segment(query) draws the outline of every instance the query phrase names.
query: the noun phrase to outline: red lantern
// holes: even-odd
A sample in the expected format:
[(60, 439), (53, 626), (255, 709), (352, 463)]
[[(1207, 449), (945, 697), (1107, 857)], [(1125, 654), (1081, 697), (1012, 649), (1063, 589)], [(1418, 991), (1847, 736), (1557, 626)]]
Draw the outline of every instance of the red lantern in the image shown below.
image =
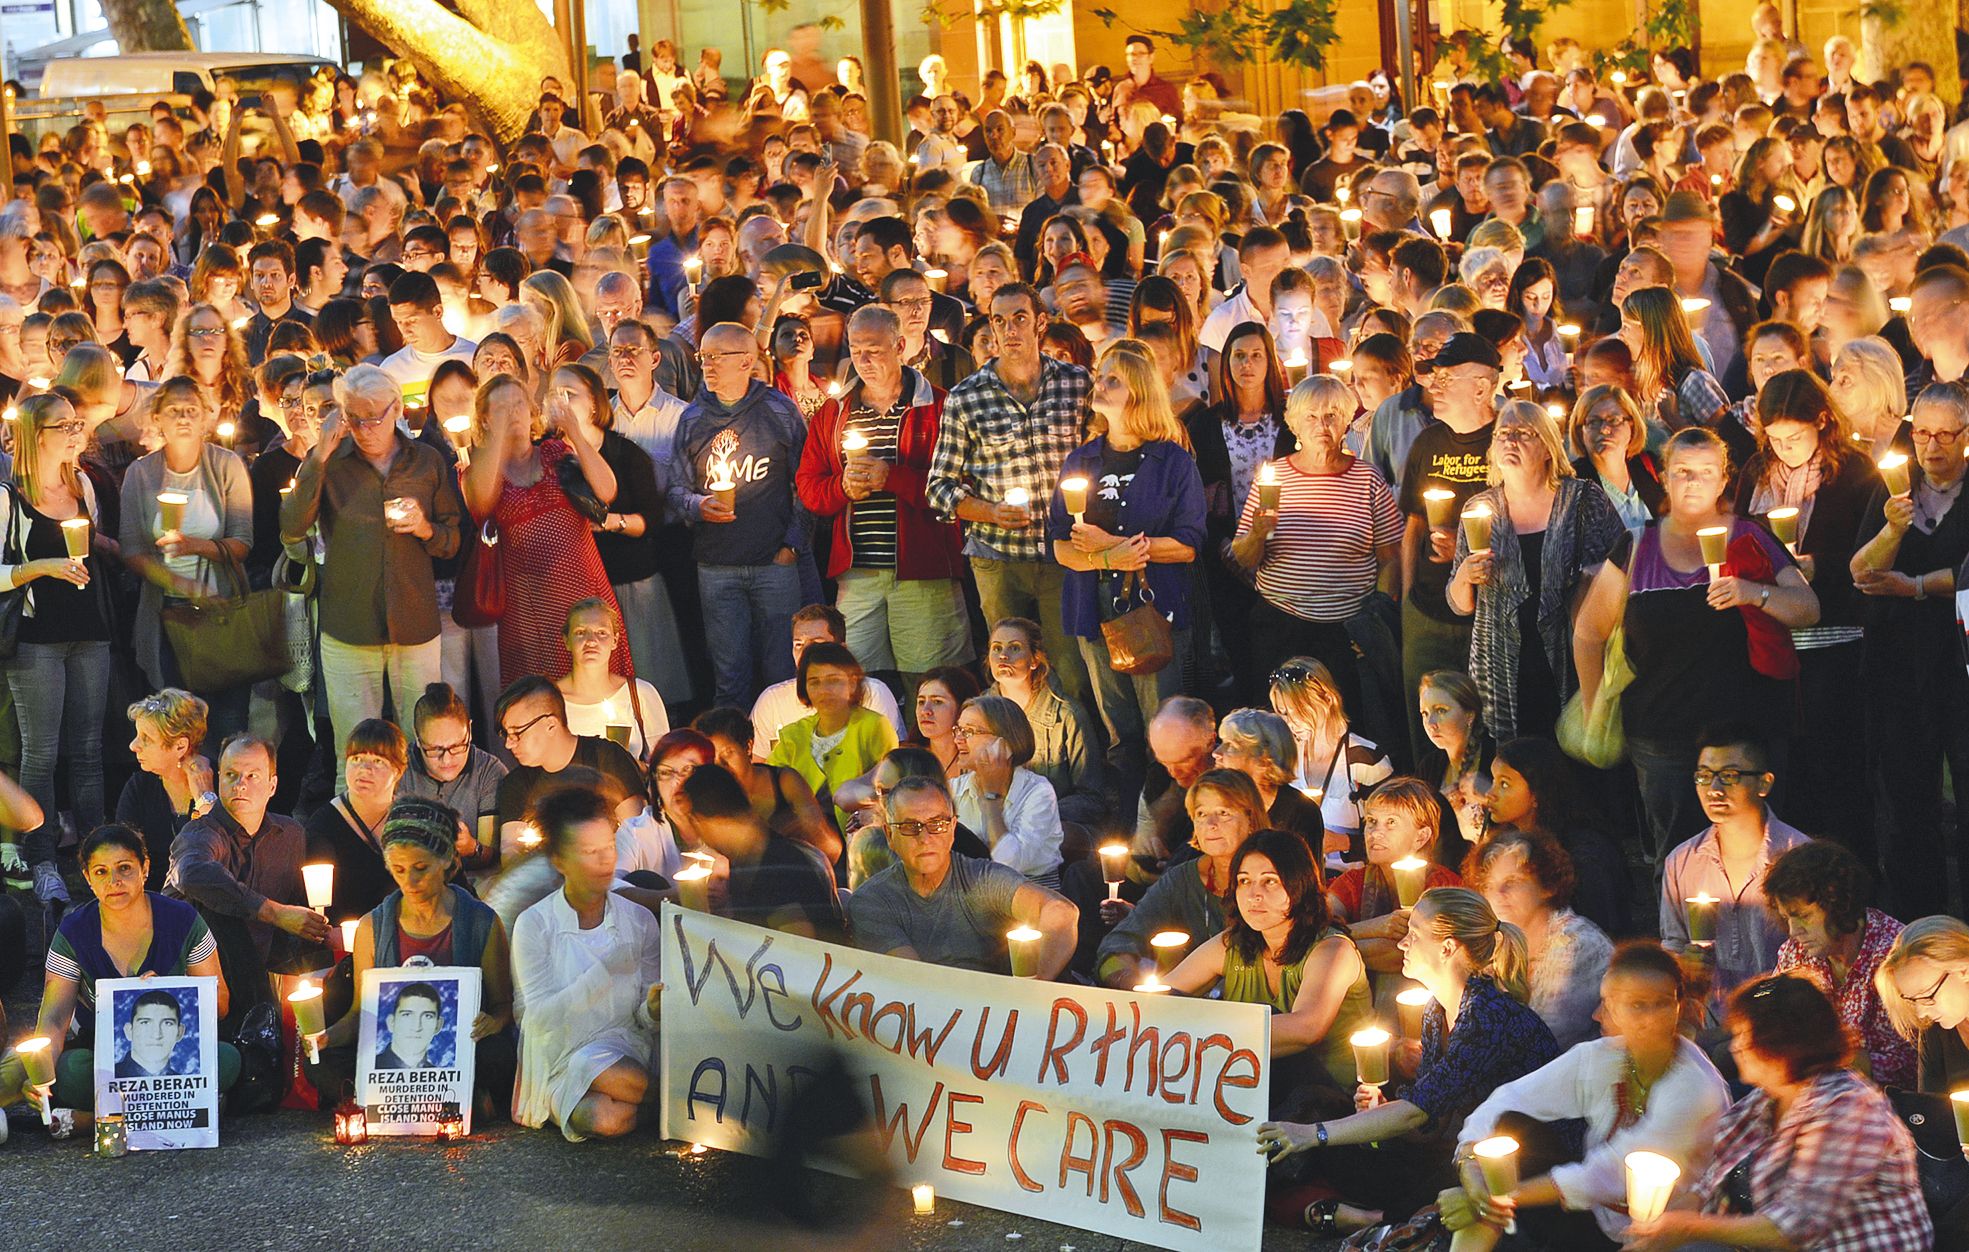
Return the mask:
[(464, 1124), (461, 1116), (452, 1115), (444, 1118), (440, 1121), (440, 1137), (446, 1140), (456, 1141), (464, 1137)]
[(335, 1140), (338, 1144), (348, 1146), (365, 1144), (368, 1138), (365, 1115), (361, 1107), (349, 1101), (334, 1112)]

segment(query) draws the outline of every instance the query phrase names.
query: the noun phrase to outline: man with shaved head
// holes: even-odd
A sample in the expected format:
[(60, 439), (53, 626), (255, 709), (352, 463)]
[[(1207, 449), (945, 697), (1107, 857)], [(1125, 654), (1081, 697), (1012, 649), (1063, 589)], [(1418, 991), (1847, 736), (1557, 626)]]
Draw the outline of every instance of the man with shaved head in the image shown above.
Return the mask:
[(682, 415), (664, 479), (671, 510), (692, 525), (706, 635), (711, 649), (718, 705), (748, 707), (764, 686), (791, 677), (791, 616), (802, 602), (798, 552), (807, 545), (810, 521), (793, 488), (806, 436), (806, 422), (791, 399), (753, 377), (758, 348), (751, 330), (729, 321), (707, 328), (700, 341), (698, 356), (704, 387)]

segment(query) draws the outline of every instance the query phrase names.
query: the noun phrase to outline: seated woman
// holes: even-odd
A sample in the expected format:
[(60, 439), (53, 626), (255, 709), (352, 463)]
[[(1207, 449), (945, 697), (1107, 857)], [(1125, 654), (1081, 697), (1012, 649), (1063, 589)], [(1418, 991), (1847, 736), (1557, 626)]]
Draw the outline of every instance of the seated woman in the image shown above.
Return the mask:
[(1326, 834), (1348, 839), (1350, 852), (1357, 854), (1363, 823), (1359, 805), (1370, 789), (1394, 773), (1387, 753), (1355, 730), (1333, 675), (1321, 661), (1310, 657), (1294, 657), (1281, 664), (1271, 675), (1269, 687), (1271, 709), (1285, 719), (1297, 745), (1295, 788), (1304, 791), (1319, 805)]
[[(145, 889), (151, 866), (143, 836), (126, 825), (112, 824), (96, 828), (82, 841), (77, 862), (95, 899), (65, 914), (50, 944), (37, 1032), (50, 1039), (57, 1071), (52, 1096), (56, 1106), (82, 1110), (94, 1108), (95, 985), (99, 980), (154, 976), (214, 977), (218, 980), (217, 1015), (226, 1016), (230, 998), (214, 939), (194, 906)], [(240, 1074), (241, 1057), (230, 1043), (218, 1043), (220, 1089), (229, 1090)], [(19, 1083), (0, 1074), (0, 1090), (13, 1090)]]
[[(327, 913), (332, 922), (372, 912), (392, 889), (392, 880), (384, 863), (381, 831), (408, 763), (408, 746), (402, 731), (394, 724), (376, 717), (360, 721), (350, 733), (345, 746), (345, 791), (313, 812), (305, 825), (309, 861), (334, 864), (333, 897)], [(458, 830), (452, 835), (462, 843)]]
[(1035, 747), (1031, 728), (1019, 706), (1005, 697), (982, 695), (966, 701), (955, 726), (961, 772), (950, 785), (958, 822), (979, 833), (990, 847), (992, 859), (1016, 869), (1044, 887), (1059, 890), (1063, 831), (1052, 786), (1027, 767)]
[[(1930, 916), (1908, 923), (1878, 967), (1873, 980), (1889, 1019), (1898, 1034), (1913, 1045), (1917, 1055), (1918, 1091), (1933, 1098), (1930, 1112), (1940, 1122), (1950, 1092), (1969, 1086), (1969, 924), (1950, 916)], [(1937, 1247), (1969, 1247), (1969, 1198), (1936, 1216)]]
[(1171, 864), (1151, 885), (1139, 901), (1132, 904), (1125, 899), (1103, 900), (1099, 909), (1101, 921), (1114, 927), (1100, 941), (1096, 958), (1096, 977), (1104, 986), (1133, 988), (1147, 973), (1144, 963), (1153, 959), (1149, 938), (1161, 931), (1182, 931), (1195, 939), (1224, 931), (1223, 902), (1232, 885), (1230, 866), (1233, 855), (1249, 836), (1269, 828), (1267, 816), (1255, 784), (1240, 770), (1216, 769), (1205, 772), (1187, 791), (1184, 798), (1193, 829), (1191, 843), (1199, 855)]
[[(1328, 907), (1336, 921), (1347, 926), (1371, 972), (1389, 974), (1400, 973), (1403, 958), (1397, 945), (1407, 930), (1408, 910), (1402, 908), (1391, 865), (1408, 857), (1431, 859), (1437, 846), (1443, 806), (1430, 785), (1415, 778), (1393, 778), (1374, 789), (1361, 806), (1367, 863), (1342, 872), (1328, 887)], [(1421, 882), (1422, 889), (1459, 886), (1462, 881), (1455, 871), (1431, 860)]]
[(116, 821), (139, 831), (144, 837), (150, 867), (146, 890), (161, 891), (168, 868), (170, 845), (187, 822), (204, 815), (217, 798), (209, 798), (214, 780), (210, 763), (198, 754), (206, 732), (207, 705), (202, 699), (178, 688), (166, 688), (132, 703), (125, 712), (136, 731), (130, 747), (140, 769), (124, 785), (116, 806)]
[(513, 1107), (514, 1121), (533, 1128), (554, 1120), (568, 1140), (625, 1135), (634, 1129), (652, 1081), (661, 968), (657, 918), (646, 909), (614, 894), (616, 825), (608, 802), (590, 791), (570, 788), (548, 795), (536, 808), (535, 824), (544, 836), (547, 856), (564, 881), (561, 887), (519, 916), (513, 935), (514, 1019), (521, 1028), (520, 1062)]
[(964, 771), (958, 762), (960, 751), (957, 745), (955, 727), (962, 708), (969, 700), (982, 693), (977, 680), (968, 669), (953, 666), (940, 668), (926, 673), (919, 682), (915, 694), (915, 726), (917, 742), (936, 754), (945, 767), (947, 779), (953, 779)]
[(1221, 984), (1223, 1000), (1271, 1006), (1272, 1106), (1274, 1114), (1331, 1115), (1347, 1107), (1347, 1091), (1356, 1073), (1350, 1035), (1367, 1025), (1373, 1009), (1365, 965), (1344, 928), (1334, 924), (1327, 912), (1318, 867), (1303, 840), (1289, 832), (1262, 830), (1245, 839), (1230, 858), (1227, 898), (1235, 901), (1235, 910), (1226, 912), (1224, 930), (1201, 943), (1168, 975), (1167, 982), (1177, 993), (1200, 996)]
[(1628, 1229), (1628, 1252), (1663, 1252), (1693, 1244), (1778, 1248), (1863, 1248), (1870, 1252), (1917, 1252), (1936, 1246), (1920, 1183), (1915, 1145), (1886, 1096), (1847, 1067), (1853, 1043), (1831, 1002), (1807, 978), (1773, 974), (1744, 984), (1732, 995), (1725, 1019), (1740, 1077), (1755, 1089), (1730, 1108), (1716, 1133), (1714, 1155), (1691, 1191), (1696, 1210), (1677, 1208)]
[(1315, 857), (1323, 860), (1326, 853), (1347, 853), (1349, 844), (1343, 837), (1331, 842), (1326, 839), (1319, 805), (1290, 784), (1297, 771), (1298, 749), (1286, 720), (1268, 710), (1248, 708), (1234, 710), (1221, 720), (1214, 757), (1216, 766), (1244, 771), (1257, 786), (1268, 811), (1270, 828), (1293, 832), (1306, 840)]
[(646, 680), (613, 672), (611, 668), (616, 651), (629, 648), (616, 607), (602, 598), (587, 598), (572, 605), (567, 613), (564, 639), (572, 668), (555, 681), (565, 700), (567, 726), (574, 735), (611, 738), (640, 761), (645, 759), (650, 745), (669, 729), (667, 710), (658, 690)]
[(621, 823), (617, 829), (617, 873), (625, 878), (639, 871), (658, 874), (670, 880), (682, 866), (682, 852), (700, 841), (679, 828), (678, 793), (694, 768), (714, 762), (716, 749), (707, 737), (689, 728), (671, 730), (655, 741), (649, 753), (649, 803), (644, 812)]
[(1089, 825), (1099, 824), (1107, 815), (1108, 805), (1102, 790), (1102, 755), (1088, 737), (1086, 712), (1075, 702), (1056, 692), (1050, 682), (1051, 666), (1038, 624), (1025, 617), (1008, 617), (993, 625), (988, 645), (989, 693), (1011, 699), (1023, 709), (1035, 737), (1035, 752), (1030, 768), (1053, 785), (1063, 820)]
[[(1483, 723), (1481, 696), (1468, 674), (1455, 670), (1435, 670), (1421, 676), (1418, 692), (1419, 720), (1430, 749), (1421, 753), (1417, 765), (1418, 775), (1435, 781), (1458, 825), (1452, 833), (1466, 841), (1473, 828), (1465, 823), (1489, 785), (1488, 764), (1496, 744)], [(1448, 849), (1438, 849), (1444, 863), (1460, 863), (1461, 857), (1452, 858)]]
[[(1626, 861), (1618, 845), (1606, 834), (1590, 810), (1575, 764), (1550, 738), (1518, 738), (1500, 745), (1492, 762), (1490, 786), (1483, 796), (1483, 829), (1472, 838), (1478, 847), (1508, 830), (1540, 830), (1551, 833), (1572, 859), (1577, 887), (1573, 902), (1581, 915), (1609, 934), (1630, 933)], [(1466, 858), (1465, 879), (1471, 878)]]
[(1530, 1005), (1546, 1023), (1562, 1048), (1600, 1036), (1601, 1028), (1595, 1014), (1600, 1004), (1600, 985), (1614, 946), (1602, 929), (1569, 909), (1575, 882), (1573, 861), (1552, 836), (1537, 830), (1505, 832), (1493, 838), (1471, 855), (1469, 886), (1483, 893), (1500, 919), (1518, 927), (1526, 935), (1530, 972)]
[[(821, 640), (805, 647), (798, 662), (795, 691), (802, 705), (814, 711), (783, 727), (768, 760), (769, 767), (792, 767), (823, 802), (831, 802), (835, 790), (872, 769), (898, 742), (894, 727), (885, 716), (863, 705), (864, 685), (868, 680), (861, 664), (844, 644)], [(848, 829), (848, 813), (837, 807), (829, 814), (840, 832)]]
[(498, 785), (508, 772), (504, 762), (473, 743), (473, 728), (467, 704), (448, 683), (430, 683), (412, 707), (412, 723), (415, 739), (408, 765), (398, 785), (399, 798), (417, 797), (438, 801), (458, 812), (471, 838), (460, 842), (462, 868), (472, 874), (493, 871), (499, 862), (496, 833)]
[[(470, 1032), (476, 1054), (475, 1086), (481, 1106), (502, 1117), (511, 1098), (517, 1055), (512, 1033), (514, 992), (510, 953), (504, 927), (493, 910), (451, 880), (458, 866), (456, 839), (459, 815), (441, 802), (408, 797), (392, 804), (381, 824), (382, 857), (395, 888), (359, 922), (351, 958), (355, 987), (368, 969), (390, 969), (412, 964), (478, 967), (482, 972), (480, 1008)], [(305, 1068), (327, 1108), (351, 1096), (357, 1071), (355, 1050), (361, 1021), (358, 1005), (319, 1036), (321, 1062)]]
[(1316, 1188), (1281, 1189), (1271, 1204), (1274, 1220), (1300, 1221), (1327, 1236), (1379, 1223), (1382, 1212), (1410, 1213), (1456, 1181), (1450, 1149), (1439, 1128), (1456, 1127), (1499, 1086), (1553, 1060), (1560, 1051), (1545, 1023), (1525, 1004), (1528, 994), (1525, 938), (1516, 926), (1500, 922), (1480, 893), (1461, 887), (1428, 890), (1411, 911), (1408, 930), (1401, 942), (1405, 975), (1423, 984), (1434, 1000), (1425, 1011), (1422, 1041), (1403, 1041), (1392, 1055), (1390, 1089), (1360, 1086), (1355, 1097), (1356, 1113), (1336, 1121), (1312, 1123), (1270, 1122), (1259, 1129), (1259, 1148), (1276, 1163), (1299, 1152), (1313, 1152), (1302, 1172), (1329, 1194), (1315, 1200)]
[[(1504, 1246), (1612, 1250), (1628, 1226), (1625, 1155), (1639, 1148), (1666, 1156), (1682, 1168), (1676, 1192), (1685, 1193), (1708, 1161), (1717, 1125), (1730, 1103), (1729, 1087), (1702, 1049), (1677, 1032), (1685, 990), (1680, 962), (1653, 941), (1630, 941), (1616, 950), (1598, 987), (1607, 1035), (1582, 1043), (1540, 1069), (1501, 1086), (1466, 1120), (1459, 1134), (1459, 1158), (1482, 1139), (1507, 1134), (1520, 1142), (1519, 1185), (1501, 1202), (1478, 1205), (1461, 1185), (1442, 1192), (1437, 1201), (1445, 1223), (1454, 1233), (1452, 1252), (1490, 1252), (1514, 1217), (1521, 1239), (1503, 1238)], [(1583, 1152), (1570, 1152), (1556, 1124), (1578, 1119), (1586, 1121)]]
[(842, 841), (831, 820), (826, 816), (811, 787), (797, 770), (756, 760), (753, 755), (754, 727), (749, 717), (737, 708), (719, 707), (697, 715), (691, 726), (713, 742), (716, 762), (728, 770), (746, 790), (756, 812), (775, 833), (813, 846), (831, 864), (839, 861), (843, 851)]
[(1913, 1048), (1895, 1031), (1875, 984), (1875, 972), (1902, 932), (1900, 922), (1865, 904), (1872, 895), (1871, 875), (1853, 852), (1833, 840), (1816, 839), (1784, 851), (1765, 871), (1763, 888), (1768, 908), (1785, 922), (1789, 935), (1779, 947), (1775, 973), (1797, 972), (1814, 980), (1832, 1001), (1843, 1023), (1859, 1042), (1862, 1071), (1881, 1087), (1908, 1089), (1917, 1083), (1917, 1060)]

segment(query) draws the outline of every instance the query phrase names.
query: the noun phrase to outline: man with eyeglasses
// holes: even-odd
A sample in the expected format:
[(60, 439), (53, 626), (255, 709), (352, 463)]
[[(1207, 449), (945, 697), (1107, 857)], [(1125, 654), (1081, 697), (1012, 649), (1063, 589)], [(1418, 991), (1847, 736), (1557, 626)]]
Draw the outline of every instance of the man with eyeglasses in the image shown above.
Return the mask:
[(499, 784), (496, 803), (499, 859), (507, 862), (528, 849), (526, 818), (541, 798), (582, 778), (600, 775), (620, 798), (612, 809), (617, 824), (639, 815), (647, 804), (646, 784), (633, 755), (607, 738), (574, 735), (567, 726), (565, 698), (552, 681), (536, 675), (513, 682), (499, 697), (493, 714), (498, 736), (515, 763)]
[(925, 276), (914, 268), (892, 270), (881, 282), (880, 297), (882, 305), (895, 313), (901, 326), (903, 363), (930, 381), (932, 385), (946, 393), (977, 370), (974, 359), (947, 330), (941, 336), (931, 333), (932, 313), (936, 300), (945, 298), (933, 292)]
[(1068, 899), (998, 862), (953, 853), (953, 842), (957, 824), (952, 800), (942, 778), (909, 777), (891, 787), (883, 802), (888, 842), (896, 861), (867, 880), (850, 896), (848, 909), (857, 947), (940, 966), (1002, 974), (1012, 973), (1005, 935), (1015, 927), (1029, 927), (1042, 933), (1036, 969), (1039, 979), (1056, 979), (1075, 950), (1079, 911)]
[(729, 321), (708, 328), (699, 342), (705, 388), (683, 414), (663, 481), (671, 512), (692, 525), (704, 624), (716, 677), (716, 704), (745, 708), (765, 685), (790, 677), (790, 620), (803, 600), (798, 554), (808, 541), (810, 521), (793, 488), (806, 438), (805, 420), (790, 399), (753, 376), (758, 349), (751, 330)]
[[(1776, 817), (1765, 802), (1776, 782), (1769, 755), (1758, 732), (1746, 725), (1725, 724), (1702, 732), (1693, 783), (1696, 799), (1713, 824), (1669, 853), (1664, 863), (1659, 918), (1663, 947), (1684, 956), (1685, 963), (1709, 971), (1712, 1004), (1719, 1007), (1736, 986), (1773, 969), (1787, 932), (1768, 907), (1764, 892), (1765, 869), (1788, 849), (1810, 842), (1810, 837)], [(1713, 942), (1696, 943), (1691, 937), (1689, 901), (1706, 895), (1715, 903), (1704, 908), (1713, 918)]]
[[(861, 283), (870, 292), (878, 291), (891, 273), (913, 271), (915, 256), (914, 236), (910, 226), (899, 216), (882, 216), (863, 223), (855, 234), (851, 254), (854, 270)], [(930, 294), (929, 325), (944, 331), (947, 340), (954, 342), (959, 338), (966, 322), (965, 306), (955, 297), (933, 290)]]
[[(126, 368), (125, 379), (139, 383), (160, 381), (164, 377), (172, 333), (180, 310), (180, 303), (174, 283), (155, 279), (134, 282), (125, 290), (123, 305), (125, 334), (138, 355)], [(0, 373), (6, 373), (4, 343), (0, 343)], [(8, 315), (0, 306), (0, 321)]]
[(255, 300), (259, 306), (244, 333), (249, 363), (257, 367), (265, 358), (268, 341), (276, 322), (289, 321), (311, 327), (313, 318), (293, 303), (294, 287), (294, 255), (292, 247), (285, 240), (269, 239), (255, 244), (248, 253), (249, 272)]
[(358, 721), (382, 716), (386, 683), (398, 711), (408, 710), (428, 684), (442, 679), (440, 628), (433, 561), (455, 555), (460, 545), (462, 506), (455, 474), (440, 451), (399, 429), (402, 402), (397, 383), (376, 366), (355, 366), (335, 385), (339, 412), (326, 422), (281, 507), (281, 536), (287, 545), (301, 544), (317, 526), (326, 545), (320, 572), (321, 687), (326, 694), (334, 734), (338, 786), (346, 737)]

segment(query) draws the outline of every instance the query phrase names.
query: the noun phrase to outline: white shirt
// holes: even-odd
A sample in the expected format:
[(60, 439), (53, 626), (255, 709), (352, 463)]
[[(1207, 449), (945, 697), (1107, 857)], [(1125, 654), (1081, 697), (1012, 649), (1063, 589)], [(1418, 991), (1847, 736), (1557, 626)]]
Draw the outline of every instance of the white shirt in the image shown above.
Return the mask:
[(669, 459), (681, 417), (687, 406), (686, 402), (657, 386), (643, 407), (631, 413), (621, 401), (619, 391), (613, 403), (613, 429), (647, 452), (660, 471)]
[[(784, 727), (810, 714), (813, 710), (800, 703), (796, 691), (796, 680), (789, 679), (766, 688), (756, 700), (750, 715), (754, 730), (753, 752), (756, 760), (767, 761)], [(880, 714), (890, 721), (899, 739), (906, 735), (898, 702), (886, 683), (872, 678), (863, 682), (862, 706)]]
[[(1003, 803), (1006, 832), (992, 850), (992, 859), (1046, 885), (1057, 887), (1063, 835), (1056, 794), (1049, 781), (1021, 766), (1014, 769), (1010, 786)], [(951, 789), (957, 820), (983, 838), (988, 838), (982, 791), (974, 773), (966, 772), (952, 781)]]
[(427, 399), (431, 378), (438, 366), (447, 359), (459, 359), (469, 364), (477, 348), (477, 343), (455, 335), (452, 346), (435, 354), (424, 352), (407, 344), (381, 361), (379, 366), (399, 387), (406, 402), (424, 403)]
[(1259, 311), (1251, 299), (1245, 286), (1241, 287), (1208, 315), (1199, 334), (1199, 343), (1213, 352), (1221, 353), (1225, 341), (1232, 330), (1247, 320), (1268, 326), (1270, 320)]
[(619, 878), (640, 870), (660, 874), (671, 880), (682, 867), (681, 856), (672, 828), (646, 807), (642, 812), (620, 824), (617, 830), (617, 874)]
[(1676, 1194), (1683, 1194), (1700, 1176), (1709, 1159), (1720, 1119), (1731, 1103), (1728, 1086), (1705, 1054), (1692, 1041), (1678, 1038), (1676, 1058), (1649, 1091), (1646, 1110), (1635, 1122), (1616, 1132), (1615, 1085), (1629, 1076), (1627, 1050), (1619, 1039), (1604, 1038), (1581, 1043), (1543, 1067), (1497, 1088), (1467, 1119), (1458, 1138), (1460, 1148), (1489, 1137), (1503, 1113), (1514, 1112), (1545, 1121), (1578, 1118), (1587, 1120), (1586, 1151), (1582, 1161), (1553, 1167), (1550, 1175), (1569, 1210), (1591, 1209), (1604, 1234), (1618, 1242), (1629, 1223), (1623, 1210), (1627, 1200), (1624, 1158), (1630, 1151), (1647, 1150), (1669, 1157), (1682, 1167)]
[(635, 701), (631, 699), (627, 683), (614, 695), (604, 700), (591, 703), (580, 703), (564, 695), (567, 727), (574, 735), (605, 738), (608, 725), (627, 725), (630, 729), (626, 749), (639, 760), (643, 759), (651, 745), (670, 729), (666, 708), (656, 688), (646, 680), (633, 679), (636, 684)]
[(657, 1032), (645, 1011), (647, 987), (661, 979), (658, 919), (643, 907), (610, 893), (600, 925), (584, 932), (563, 891), (556, 890), (520, 915), (513, 932), (514, 1018), (521, 1028), (520, 1062), (513, 1103), (514, 1121), (535, 1128), (554, 1118), (570, 1140), (580, 1137), (567, 1129), (568, 1115), (600, 1074), (618, 1060), (629, 1059), (652, 1070)]

